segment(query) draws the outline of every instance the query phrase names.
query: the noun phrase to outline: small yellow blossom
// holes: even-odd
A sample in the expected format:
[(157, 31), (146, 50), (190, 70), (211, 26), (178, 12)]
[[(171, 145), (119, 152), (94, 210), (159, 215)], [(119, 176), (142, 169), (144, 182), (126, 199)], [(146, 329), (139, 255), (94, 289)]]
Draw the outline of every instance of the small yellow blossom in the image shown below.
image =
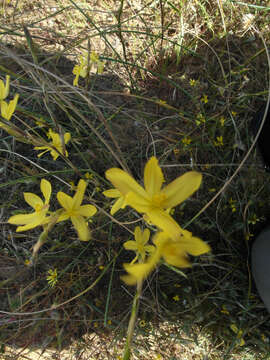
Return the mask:
[(187, 146), (191, 143), (192, 139), (190, 137), (186, 137), (182, 139), (182, 143), (186, 146)]
[(220, 125), (223, 127), (225, 123), (225, 118), (222, 116), (220, 119)]
[(255, 235), (249, 232), (245, 235), (245, 239), (248, 241), (251, 240), (249, 239)]
[[(6, 101), (2, 101), (0, 102), (1, 110), (1, 115), (5, 120), (9, 121), (11, 118), (16, 108), (19, 97), (19, 96), (20, 95), (16, 94), (13, 100), (11, 100), (8, 104)], [(3, 124), (2, 127), (4, 127)]]
[(208, 97), (205, 93), (201, 99), (202, 102), (206, 104), (208, 103)]
[(79, 64), (75, 65), (72, 72), (75, 76), (74, 80), (73, 81), (73, 86), (78, 86), (79, 75), (80, 76), (84, 78), (85, 78), (87, 74), (87, 57), (86, 59), (82, 56), (80, 56), (79, 59)]
[(98, 323), (99, 322), (94, 322), (93, 324), (96, 329), (99, 325), (98, 324)]
[[(53, 158), (53, 160), (55, 160), (59, 157), (59, 153), (67, 157), (68, 153), (66, 149), (64, 155), (64, 148), (61, 139), (60, 135), (54, 132), (50, 129), (49, 128), (48, 137), (53, 140), (47, 145), (45, 146), (38, 146), (33, 148), (36, 150), (46, 150), (36, 156), (40, 157), (47, 152), (50, 151), (50, 153)], [(69, 133), (65, 133), (63, 137), (64, 143), (65, 145), (69, 142), (71, 138), (71, 134)]]
[(87, 74), (88, 73), (86, 72), (91, 70), (92, 66), (96, 67), (96, 71), (98, 74), (102, 74), (104, 70), (105, 62), (102, 61), (101, 62), (97, 53), (93, 51), (93, 52), (90, 53), (89, 65), (88, 62), (87, 54), (84, 56), (81, 55), (79, 58), (79, 64), (75, 65), (72, 72), (75, 76), (74, 80), (73, 81), (73, 86), (78, 86), (78, 81), (80, 76), (84, 78), (85, 78)]
[(103, 264), (102, 266), (101, 264), (99, 267), (100, 270), (103, 270), (104, 268)]
[(214, 145), (217, 147), (222, 146), (224, 145), (223, 140), (223, 136), (217, 136), (216, 139), (216, 141), (214, 141)]
[(189, 82), (189, 83), (191, 86), (195, 86), (197, 83), (198, 82), (194, 79), (190, 79)]
[(237, 114), (237, 112), (233, 111), (231, 111), (232, 116), (234, 116), (234, 118)]
[(27, 258), (24, 262), (25, 265), (28, 266), (30, 265), (31, 261), (28, 259)]
[(152, 245), (148, 245), (149, 237), (150, 237), (150, 233), (149, 229), (144, 229), (144, 231), (143, 232), (139, 226), (138, 225), (135, 229), (134, 233), (135, 241), (133, 240), (128, 241), (123, 244), (123, 245), (126, 250), (131, 250), (136, 252), (136, 257), (132, 260), (131, 264), (133, 264), (138, 258), (143, 261), (144, 261), (147, 253), (151, 254), (155, 251), (155, 247)]
[(256, 214), (253, 214), (248, 221), (248, 225), (249, 224), (255, 225), (256, 223), (261, 221), (262, 220), (258, 217), (257, 216)]
[(93, 174), (91, 174), (88, 172), (84, 174), (85, 178), (89, 180), (93, 178)]
[(81, 179), (78, 184), (76, 192), (73, 198), (63, 192), (58, 192), (57, 197), (58, 201), (63, 208), (63, 210), (59, 217), (57, 221), (58, 222), (64, 221), (70, 218), (71, 221), (78, 234), (80, 241), (88, 241), (90, 238), (90, 232), (86, 222), (84, 218), (92, 217), (97, 211), (96, 207), (89, 204), (85, 205), (81, 205), (87, 185), (85, 181)]
[(245, 343), (245, 342), (243, 338), (243, 332), (240, 328), (239, 330), (235, 324), (231, 324), (230, 327), (233, 332), (237, 335), (237, 340), (239, 341), (237, 341), (239, 346), (243, 346)]
[(201, 113), (199, 113), (198, 115), (197, 113), (196, 119), (195, 121), (197, 126), (199, 126), (201, 124), (206, 122), (205, 116)]
[(167, 104), (165, 100), (162, 100), (160, 99), (156, 102), (161, 105), (166, 105)]
[(25, 231), (32, 229), (38, 226), (43, 225), (48, 223), (50, 217), (46, 217), (47, 213), (49, 210), (49, 203), (51, 195), (51, 191), (52, 191), (50, 182), (44, 179), (42, 179), (40, 184), (40, 188), (45, 200), (44, 202), (40, 197), (35, 194), (31, 193), (24, 193), (24, 198), (27, 203), (35, 210), (33, 213), (16, 215), (12, 216), (8, 219), (8, 223), (16, 225), (24, 225), (17, 227), (16, 232)]
[(221, 313), (228, 315), (229, 315), (229, 311), (227, 309), (225, 305), (222, 305)]
[(6, 84), (4, 84), (3, 80), (0, 80), (0, 102), (4, 100), (9, 94), (9, 88), (10, 80), (10, 76), (8, 75), (6, 75)]
[(113, 215), (120, 209), (126, 208), (125, 207), (126, 205), (125, 198), (118, 189), (108, 189), (110, 190), (103, 191), (103, 195), (110, 198), (114, 198), (117, 199), (111, 208), (110, 213), (112, 215)]
[(48, 270), (48, 274), (46, 278), (50, 287), (54, 287), (56, 284), (58, 280), (58, 278), (57, 269), (55, 268), (54, 270), (50, 269)]
[(175, 295), (173, 298), (174, 301), (178, 302), (180, 299), (178, 295)]
[(232, 212), (236, 212), (236, 204), (235, 206), (236, 200), (233, 200), (231, 197), (229, 200), (229, 204), (231, 208)]
[(110, 325), (112, 324), (112, 321), (110, 320), (108, 320), (107, 324)]

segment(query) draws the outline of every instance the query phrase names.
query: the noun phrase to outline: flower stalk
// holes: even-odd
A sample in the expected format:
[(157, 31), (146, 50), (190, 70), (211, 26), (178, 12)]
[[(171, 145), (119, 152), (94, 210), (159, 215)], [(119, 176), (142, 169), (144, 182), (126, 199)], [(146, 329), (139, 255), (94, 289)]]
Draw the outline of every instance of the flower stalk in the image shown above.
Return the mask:
[(139, 307), (139, 303), (142, 291), (142, 289), (143, 281), (138, 281), (137, 283), (137, 287), (136, 292), (134, 296), (129, 323), (127, 331), (127, 337), (123, 356), (122, 360), (130, 360), (132, 342), (135, 326), (136, 321)]

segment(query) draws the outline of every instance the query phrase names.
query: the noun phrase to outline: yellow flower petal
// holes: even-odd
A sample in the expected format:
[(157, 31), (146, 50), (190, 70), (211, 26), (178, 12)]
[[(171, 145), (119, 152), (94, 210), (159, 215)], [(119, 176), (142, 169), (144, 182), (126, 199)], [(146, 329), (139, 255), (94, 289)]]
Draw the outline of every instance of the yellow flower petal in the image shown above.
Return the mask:
[(86, 205), (84, 205), (80, 206), (78, 211), (81, 216), (88, 217), (92, 217), (97, 211), (96, 207), (92, 205), (88, 204)]
[(35, 221), (37, 217), (36, 212), (29, 214), (20, 214), (12, 216), (8, 219), (8, 223), (15, 225), (29, 224)]
[(151, 203), (150, 199), (147, 199), (147, 198), (133, 192), (129, 192), (126, 196), (125, 201), (126, 199), (126, 204), (132, 207), (137, 211), (141, 213), (149, 213), (147, 212), (151, 210)]
[(73, 198), (73, 206), (74, 208), (78, 208), (82, 202), (87, 185), (87, 183), (82, 179), (81, 179), (78, 184), (76, 193)]
[(157, 249), (154, 254), (150, 256), (150, 257), (146, 263), (132, 264), (123, 264), (123, 266), (128, 273), (130, 275), (125, 275), (120, 278), (127, 284), (130, 285), (135, 285), (138, 281), (142, 281), (144, 279), (153, 271), (160, 259), (161, 255), (159, 250)]
[(39, 208), (43, 207), (44, 203), (41, 198), (38, 195), (31, 193), (26, 192), (28, 193), (23, 193), (25, 201), (34, 209), (36, 210), (38, 206)]
[(4, 100), (7, 96), (8, 96), (9, 92), (10, 76), (8, 75), (6, 75), (6, 84), (4, 84), (3, 80), (0, 80), (0, 101)]
[(71, 134), (69, 133), (65, 133), (64, 136), (64, 141), (66, 145), (70, 140), (71, 138)]
[(179, 243), (172, 241), (170, 242), (169, 242), (162, 248), (161, 252), (164, 259), (168, 264), (178, 267), (182, 268), (186, 267), (190, 267), (191, 265), (189, 261), (186, 253), (180, 243)]
[(124, 269), (129, 273), (129, 275), (125, 275), (120, 278), (127, 284), (130, 285), (134, 285), (139, 281), (141, 281), (147, 277), (153, 270), (155, 266), (155, 264), (151, 263), (145, 263), (143, 264), (132, 264), (134, 265), (127, 264), (123, 264)]
[(162, 230), (169, 234), (172, 238), (177, 239), (179, 236), (182, 230), (178, 223), (168, 214), (164, 211), (157, 210), (153, 210), (146, 213), (150, 221)]
[(186, 200), (189, 197), (198, 189), (200, 185), (202, 180), (202, 176), (200, 173), (193, 171), (184, 174), (176, 179), (164, 188), (162, 191), (166, 196), (165, 207), (168, 208), (172, 208)]
[(42, 224), (38, 221), (33, 221), (35, 222), (32, 222), (26, 225), (20, 226), (19, 225), (16, 229), (16, 233), (17, 232), (27, 231), (32, 229), (36, 227), (41, 225)]
[(139, 185), (129, 174), (122, 170), (117, 168), (112, 168), (108, 170), (107, 170), (105, 174), (106, 178), (114, 185), (114, 187), (120, 191), (122, 195), (125, 195), (130, 192), (133, 192), (143, 197), (147, 198), (147, 195), (145, 191), (142, 186)]
[(43, 195), (45, 200), (45, 204), (48, 204), (50, 200), (52, 189), (50, 182), (45, 179), (42, 179), (40, 185), (41, 191)]
[(151, 245), (145, 245), (144, 247), (145, 251), (151, 254), (155, 252), (156, 248), (155, 246)]
[(134, 241), (129, 240), (131, 241), (126, 241), (123, 245), (126, 250), (138, 251), (137, 250), (137, 243)]
[(125, 199), (124, 197), (120, 197), (113, 205), (110, 212), (112, 216), (113, 215), (121, 208), (124, 208), (125, 206)]
[(157, 158), (153, 157), (151, 157), (151, 158), (147, 163), (144, 170), (144, 183), (146, 191), (150, 197), (151, 197), (160, 192), (161, 187), (163, 182), (164, 182), (164, 178), (160, 167), (159, 167)]
[[(150, 234), (150, 230), (146, 228), (145, 230), (144, 228), (143, 234), (141, 236), (141, 241), (142, 245), (145, 245), (149, 240)], [(136, 239), (136, 236), (135, 237)]]
[(121, 196), (122, 196), (119, 190), (115, 189), (107, 189), (109, 190), (103, 191), (103, 195), (110, 198), (117, 198)]
[(71, 210), (73, 203), (73, 198), (66, 194), (62, 192), (58, 192), (57, 195), (57, 199), (61, 206), (66, 210)]
[(184, 237), (179, 239), (182, 245), (186, 252), (194, 256), (198, 256), (200, 255), (208, 252), (212, 250), (211, 249), (210, 246), (199, 238), (195, 237), (191, 236), (193, 237), (187, 238)]
[(86, 222), (82, 216), (71, 216), (71, 220), (73, 225), (77, 232), (80, 240), (83, 241), (89, 241), (91, 236), (90, 231), (88, 227)]

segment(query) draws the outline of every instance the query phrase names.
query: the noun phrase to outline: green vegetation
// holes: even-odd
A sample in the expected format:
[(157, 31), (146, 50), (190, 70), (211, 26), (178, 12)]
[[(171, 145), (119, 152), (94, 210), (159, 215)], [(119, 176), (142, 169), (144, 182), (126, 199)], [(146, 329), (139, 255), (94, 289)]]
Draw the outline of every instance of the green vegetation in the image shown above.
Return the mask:
[(269, 40), (269, 5), (267, 1), (149, 0), (47, 1), (3, 0), (0, 4), (1, 21), (0, 62), (0, 155), (1, 159), (0, 322), (0, 359), (34, 358), (38, 353), (43, 358), (152, 360), (229, 359), (261, 360), (270, 358), (268, 315), (253, 283), (250, 268), (250, 250), (253, 239), (270, 217), (269, 197), (270, 184), (250, 130), (250, 120), (268, 98), (270, 64), (266, 51)]

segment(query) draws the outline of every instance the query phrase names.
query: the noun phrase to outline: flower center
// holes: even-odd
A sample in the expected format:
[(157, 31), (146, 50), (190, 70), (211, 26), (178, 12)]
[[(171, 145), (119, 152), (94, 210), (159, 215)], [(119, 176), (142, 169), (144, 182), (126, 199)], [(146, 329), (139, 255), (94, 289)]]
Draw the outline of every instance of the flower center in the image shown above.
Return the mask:
[(43, 210), (48, 209), (49, 205), (47, 204), (41, 204), (43, 205), (37, 204), (35, 207), (35, 211), (37, 212), (41, 212)]
[(162, 193), (157, 193), (159, 194), (155, 194), (152, 198), (152, 202), (151, 200), (153, 207), (158, 208), (164, 208), (164, 203), (166, 200), (166, 195)]

